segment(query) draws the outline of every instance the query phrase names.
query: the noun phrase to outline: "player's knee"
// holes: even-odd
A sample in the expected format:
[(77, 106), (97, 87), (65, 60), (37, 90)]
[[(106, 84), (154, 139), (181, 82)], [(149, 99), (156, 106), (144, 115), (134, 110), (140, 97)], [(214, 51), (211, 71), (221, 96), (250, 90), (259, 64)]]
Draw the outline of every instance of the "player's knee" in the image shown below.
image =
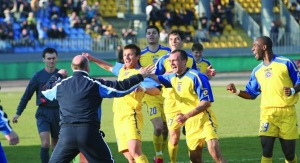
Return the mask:
[(295, 157), (295, 153), (286, 153), (285, 156), (286, 160), (291, 161), (293, 161)]
[(265, 147), (263, 149), (263, 156), (268, 158), (272, 157), (272, 151), (273, 153), (272, 149)]
[(169, 140), (172, 145), (177, 145), (179, 142), (179, 137), (177, 136), (172, 136), (172, 138), (171, 136)]
[(41, 146), (44, 148), (50, 148), (50, 143), (48, 142), (42, 142)]
[(154, 128), (154, 131), (155, 135), (161, 135), (163, 130), (162, 127), (158, 127), (158, 126)]

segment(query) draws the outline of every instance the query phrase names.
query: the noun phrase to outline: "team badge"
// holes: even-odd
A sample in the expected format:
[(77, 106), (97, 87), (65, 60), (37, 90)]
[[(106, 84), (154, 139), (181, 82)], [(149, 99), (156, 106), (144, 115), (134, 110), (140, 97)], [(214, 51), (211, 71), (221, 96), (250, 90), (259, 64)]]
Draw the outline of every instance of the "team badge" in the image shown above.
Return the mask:
[(178, 82), (177, 86), (177, 90), (180, 91), (181, 91), (181, 88), (182, 82)]
[(208, 90), (204, 90), (203, 93), (203, 95), (207, 95), (208, 94)]
[(152, 60), (154, 64), (158, 61), (158, 56), (153, 56), (153, 59)]
[(268, 68), (265, 72), (265, 76), (266, 78), (270, 78), (272, 75), (272, 73)]

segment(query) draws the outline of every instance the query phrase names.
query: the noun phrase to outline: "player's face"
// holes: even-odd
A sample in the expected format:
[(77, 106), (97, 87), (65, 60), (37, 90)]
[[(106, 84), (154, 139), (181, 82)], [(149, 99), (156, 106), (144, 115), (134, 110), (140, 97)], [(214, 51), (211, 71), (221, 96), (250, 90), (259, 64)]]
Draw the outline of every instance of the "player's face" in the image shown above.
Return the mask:
[(173, 51), (177, 49), (182, 49), (183, 45), (183, 39), (182, 41), (179, 35), (177, 35), (171, 34), (169, 37), (169, 45), (171, 49), (171, 51)]
[(180, 54), (180, 52), (175, 52), (177, 53), (174, 53), (169, 56), (169, 60), (172, 70), (172, 72), (180, 75), (181, 74), (185, 71), (186, 67), (186, 61), (181, 59)]
[(158, 44), (159, 40), (159, 35), (158, 31), (154, 28), (149, 28), (151, 29), (147, 29), (146, 34), (146, 36), (148, 44)]
[(265, 48), (263, 44), (262, 46), (262, 42), (261, 39), (256, 39), (253, 44), (252, 50), (254, 55), (255, 55), (256, 60), (263, 60), (264, 52), (264, 48)]
[(192, 52), (192, 53), (194, 57), (197, 62), (201, 60), (200, 59), (202, 58), (202, 52), (204, 51), (195, 50), (193, 51)]
[(123, 53), (123, 57), (124, 63), (127, 68), (136, 68), (137, 66), (138, 61), (140, 57), (140, 55), (136, 56), (135, 51), (134, 49), (124, 49)]
[(45, 56), (45, 58), (43, 58), (43, 62), (45, 62), (46, 66), (46, 67), (51, 68), (55, 68), (57, 60), (57, 56), (56, 53), (46, 53)]

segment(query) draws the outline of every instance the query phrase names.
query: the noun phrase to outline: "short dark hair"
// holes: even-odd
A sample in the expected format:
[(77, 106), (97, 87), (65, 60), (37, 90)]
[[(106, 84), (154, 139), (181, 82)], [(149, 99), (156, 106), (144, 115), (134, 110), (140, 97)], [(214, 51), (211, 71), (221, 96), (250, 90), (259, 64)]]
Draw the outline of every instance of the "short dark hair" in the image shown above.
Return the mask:
[(159, 33), (160, 33), (160, 31), (158, 27), (154, 25), (151, 25), (147, 27), (145, 31), (146, 34), (147, 32), (147, 30), (153, 28), (158, 31), (156, 32)]
[(271, 50), (272, 48), (272, 42), (271, 38), (270, 38), (266, 36), (260, 36), (262, 37), (258, 37), (262, 40), (263, 45), (266, 45), (267, 46), (267, 50)]
[(184, 50), (177, 49), (171, 52), (171, 54), (173, 54), (179, 52), (180, 54), (180, 58), (183, 60), (187, 60), (188, 59), (188, 55), (187, 54)]
[(127, 49), (134, 49), (135, 50), (135, 54), (136, 56), (141, 55), (141, 50), (137, 45), (133, 44), (129, 44), (125, 46), (124, 49), (124, 50)]
[(88, 65), (89, 64), (89, 60), (87, 59), (88, 58), (83, 56), (82, 58), (83, 58), (80, 62), (79, 64), (74, 64), (72, 61), (72, 65), (73, 69), (78, 70), (85, 70), (85, 69)]
[(47, 48), (43, 50), (42, 55), (43, 58), (45, 58), (46, 53), (55, 53), (57, 57), (58, 55), (58, 54), (56, 50), (56, 49), (49, 47), (47, 47)]
[(203, 45), (201, 43), (195, 42), (192, 46), (192, 51), (203, 51)]
[(186, 39), (185, 38), (185, 36), (184, 32), (178, 29), (174, 29), (176, 30), (172, 30), (168, 35), (168, 37), (171, 35), (178, 35), (181, 39), (182, 40)]

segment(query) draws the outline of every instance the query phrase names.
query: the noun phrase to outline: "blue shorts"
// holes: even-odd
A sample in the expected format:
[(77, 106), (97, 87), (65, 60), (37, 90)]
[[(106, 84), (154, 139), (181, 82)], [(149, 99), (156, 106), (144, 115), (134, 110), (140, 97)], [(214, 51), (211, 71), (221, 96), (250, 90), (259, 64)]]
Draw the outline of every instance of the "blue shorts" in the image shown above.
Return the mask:
[(4, 151), (2, 147), (2, 146), (0, 141), (0, 163), (7, 163), (7, 161)]
[(59, 113), (59, 108), (54, 108), (40, 107), (37, 109), (36, 116), (35, 114), (37, 125), (38, 131), (39, 133), (44, 132), (50, 132), (52, 138), (58, 138), (60, 126), (59, 125), (60, 118)]

